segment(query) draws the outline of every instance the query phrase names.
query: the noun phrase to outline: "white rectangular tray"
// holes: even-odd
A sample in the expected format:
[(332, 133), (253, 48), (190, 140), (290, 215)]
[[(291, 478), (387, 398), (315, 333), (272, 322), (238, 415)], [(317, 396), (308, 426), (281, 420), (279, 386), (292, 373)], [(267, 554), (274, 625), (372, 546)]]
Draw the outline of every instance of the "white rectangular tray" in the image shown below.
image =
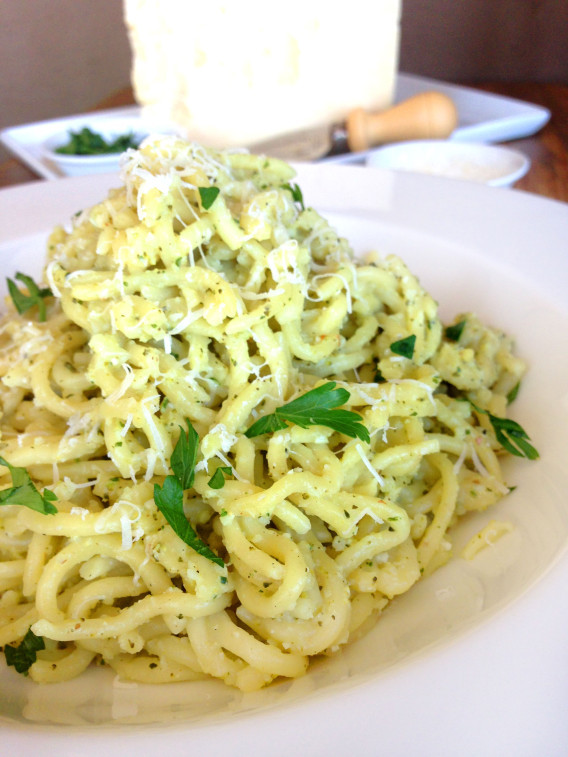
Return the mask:
[[(446, 94), (453, 99), (457, 109), (459, 118), (458, 126), (451, 135), (452, 140), (464, 142), (497, 143), (531, 136), (537, 132), (549, 121), (551, 113), (546, 108), (512, 98), (493, 94), (460, 85), (454, 85), (436, 80), (402, 73), (398, 75), (394, 102), (399, 102), (421, 92), (435, 90)], [(363, 164), (372, 150), (359, 153), (351, 153), (328, 158), (326, 162)]]
[[(401, 73), (397, 78), (395, 101), (398, 102), (420, 92), (434, 89), (444, 92), (454, 99), (459, 115), (459, 125), (451, 137), (460, 141), (493, 142), (507, 141), (532, 135), (545, 125), (550, 117), (550, 112), (545, 108), (510, 98), (486, 93), (466, 87)], [(47, 140), (58, 132), (88, 126), (96, 130), (97, 121), (111, 114), (121, 117), (141, 117), (141, 110), (136, 105), (124, 108), (87, 113), (7, 128), (0, 132), (0, 140), (15, 155), (40, 176), (49, 179), (61, 178), (62, 174), (44, 155), (44, 147)], [(330, 161), (355, 163), (363, 162), (366, 152), (333, 157)]]
[(453, 99), (459, 114), (459, 125), (451, 137), (460, 141), (468, 141), (494, 143), (530, 136), (540, 130), (550, 119), (550, 111), (545, 108), (512, 98), (485, 92), (468, 87), (451, 84), (421, 77), (400, 74), (397, 80), (396, 101), (404, 100), (422, 91), (433, 89), (445, 93)]

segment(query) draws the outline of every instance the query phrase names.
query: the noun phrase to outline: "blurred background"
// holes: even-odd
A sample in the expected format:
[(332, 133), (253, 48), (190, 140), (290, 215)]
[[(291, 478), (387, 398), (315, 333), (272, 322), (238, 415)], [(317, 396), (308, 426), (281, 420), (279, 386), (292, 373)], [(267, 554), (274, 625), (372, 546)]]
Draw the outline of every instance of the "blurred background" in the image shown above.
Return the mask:
[[(121, 0), (48, 0), (0, 0), (0, 55), (2, 76), (0, 80), (0, 129), (9, 126), (83, 112), (114, 92), (130, 85), (131, 52), (125, 25)], [(568, 34), (568, 0), (403, 0), (399, 70), (455, 83), (474, 83), (484, 81), (523, 81), (568, 83), (568, 54), (565, 47)], [(357, 19), (352, 19), (352, 35), (357, 33)], [(8, 155), (0, 147), (0, 161)]]

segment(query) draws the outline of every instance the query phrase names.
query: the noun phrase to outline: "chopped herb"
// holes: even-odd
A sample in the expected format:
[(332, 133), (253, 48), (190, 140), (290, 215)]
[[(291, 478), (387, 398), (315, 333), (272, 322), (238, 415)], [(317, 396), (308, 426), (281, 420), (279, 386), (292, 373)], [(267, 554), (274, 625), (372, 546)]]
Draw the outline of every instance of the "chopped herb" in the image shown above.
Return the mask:
[(518, 457), (525, 457), (531, 460), (539, 459), (539, 453), (529, 442), (530, 438), (524, 429), (518, 423), (511, 419), (498, 417), (493, 415), (487, 410), (480, 408), (467, 398), (462, 398), (468, 401), (476, 412), (487, 415), (493, 428), (497, 440), (505, 450)]
[(30, 667), (37, 660), (37, 651), (45, 649), (45, 643), (43, 638), (35, 635), (30, 628), (19, 645), (5, 645), (4, 650), (7, 664), (15, 667), (17, 672), (27, 675)]
[(379, 369), (377, 369), (374, 376), (374, 379), (373, 379), (375, 383), (384, 383), (387, 381), (386, 380)]
[(416, 339), (416, 335), (413, 334), (405, 338), (393, 342), (390, 346), (391, 351), (395, 354), (400, 355), (408, 359), (412, 359), (414, 351)]
[(290, 191), (292, 195), (294, 202), (298, 203), (302, 211), (305, 210), (305, 206), (302, 192), (298, 184), (294, 183), (294, 184), (287, 183), (280, 186), (282, 187), (280, 188)]
[(199, 192), (203, 209), (206, 210), (210, 209), (220, 192), (220, 188), (212, 186), (214, 187), (199, 187)]
[(507, 395), (506, 400), (507, 398), (507, 403), (510, 404), (516, 399), (520, 388), (520, 382), (521, 384), (520, 380), (511, 390)]
[(38, 320), (43, 323), (46, 319), (46, 313), (45, 298), (53, 296), (50, 288), (39, 288), (32, 278), (20, 272), (15, 274), (15, 278), (23, 283), (29, 292), (26, 295), (11, 278), (6, 279), (9, 292), (15, 307), (20, 315), (37, 305), (38, 309)]
[(215, 472), (208, 482), (208, 486), (213, 489), (220, 489), (224, 487), (225, 481), (224, 475), (228, 476), (232, 475), (232, 468), (229, 466), (219, 466)]
[(55, 152), (60, 154), (77, 155), (98, 155), (112, 153), (120, 153), (129, 148), (137, 148), (139, 141), (132, 132), (117, 137), (111, 140), (107, 140), (98, 133), (93, 131), (86, 126), (79, 131), (75, 132), (69, 131), (69, 140), (66, 144), (56, 148)]
[(174, 531), (184, 542), (198, 553), (221, 566), (225, 566), (223, 560), (219, 557), (202, 541), (193, 528), (185, 515), (183, 505), (183, 489), (180, 481), (176, 476), (170, 475), (165, 478), (162, 488), (158, 484), (154, 484), (154, 499), (157, 507), (162, 513)]
[(463, 332), (466, 323), (465, 319), (456, 324), (449, 326), (445, 329), (445, 335), (449, 340), (457, 342), (460, 338)]
[(272, 413), (257, 420), (244, 434), (250, 438), (266, 433), (270, 433), (287, 428), (289, 422), (304, 428), (314, 425), (323, 425), (351, 437), (356, 437), (369, 443), (370, 439), (368, 429), (361, 423), (362, 419), (360, 415), (352, 411), (335, 409), (347, 402), (350, 396), (349, 392), (343, 388), (336, 388), (336, 382), (327, 382), (277, 409)]
[(183, 500), (184, 489), (189, 489), (193, 485), (199, 436), (187, 418), (188, 431), (181, 430), (180, 436), (173, 450), (170, 462), (174, 475), (167, 475), (162, 486), (154, 484), (154, 500), (156, 505), (174, 531), (184, 542), (198, 553), (219, 565), (224, 567), (224, 561), (219, 557), (202, 541), (193, 528), (184, 513)]
[(0, 491), (0, 505), (21, 505), (44, 514), (54, 514), (58, 511), (52, 503), (57, 500), (56, 495), (48, 489), (44, 489), (43, 494), (38, 491), (25, 468), (15, 467), (11, 465), (2, 457), (0, 457), (0, 464), (8, 468), (12, 479), (12, 487)]
[(189, 429), (185, 431), (180, 427), (180, 435), (171, 456), (170, 462), (173, 472), (180, 481), (183, 490), (188, 489), (193, 486), (199, 439), (198, 435), (188, 419), (185, 419)]

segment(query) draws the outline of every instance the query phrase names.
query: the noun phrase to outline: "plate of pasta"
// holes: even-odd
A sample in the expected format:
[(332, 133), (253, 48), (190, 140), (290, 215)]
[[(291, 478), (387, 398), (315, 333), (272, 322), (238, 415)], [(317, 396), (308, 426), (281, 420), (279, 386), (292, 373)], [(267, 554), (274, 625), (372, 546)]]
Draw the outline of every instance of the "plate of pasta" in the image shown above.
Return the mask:
[(568, 530), (566, 450), (568, 357), (557, 341), (568, 325), (565, 206), (534, 197), (453, 181), (349, 166), (288, 164), (244, 151), (216, 151), (169, 136), (149, 138), (122, 158), (121, 173), (24, 186), (0, 193), (0, 245), (6, 301), (0, 326), (0, 667), (3, 744), (20, 755), (55, 749), (58, 754), (147, 753), (160, 749), (222, 749), (225, 755), (377, 753), (377, 744), (395, 754), (468, 754), (559, 753), (567, 735), (561, 696), (568, 678), (556, 661), (564, 653)]

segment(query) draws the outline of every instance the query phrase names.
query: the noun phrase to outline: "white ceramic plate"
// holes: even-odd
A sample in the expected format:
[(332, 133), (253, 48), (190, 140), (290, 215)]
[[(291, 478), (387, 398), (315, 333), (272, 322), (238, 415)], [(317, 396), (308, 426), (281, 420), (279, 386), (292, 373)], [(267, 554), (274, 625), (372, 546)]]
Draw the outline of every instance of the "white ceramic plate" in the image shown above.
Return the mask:
[[(455, 101), (459, 115), (459, 124), (451, 139), (478, 142), (497, 142), (528, 136), (542, 128), (550, 118), (550, 112), (545, 108), (529, 103), (431, 79), (400, 73), (397, 78), (394, 101), (399, 102), (421, 92), (433, 89), (447, 93)], [(0, 132), (0, 139), (9, 150), (18, 157), (40, 176), (49, 179), (61, 178), (66, 173), (46, 155), (45, 148), (50, 139), (55, 135), (85, 126), (96, 129), (111, 118), (126, 119), (139, 126), (140, 130), (159, 130), (155, 124), (148, 124), (142, 117), (140, 108), (132, 106), (119, 109), (87, 113), (39, 122), (10, 127)], [(367, 152), (340, 156), (329, 159), (329, 162), (363, 163)], [(172, 126), (166, 126), (165, 131), (171, 131)], [(133, 130), (138, 131), (138, 126), (132, 126)]]
[[(238, 693), (217, 682), (157, 686), (116, 685), (106, 670), (98, 669), (75, 682), (39, 687), (8, 669), (0, 668), (0, 714), (3, 753), (27, 756), (97, 757), (101, 755), (196, 754), (255, 757), (355, 755), (495, 757), (504, 755), (561, 757), (568, 742), (568, 646), (565, 639), (568, 622), (568, 466), (566, 462), (568, 415), (568, 355), (565, 345), (568, 322), (567, 206), (520, 192), (368, 168), (310, 165), (299, 168), (298, 180), (307, 202), (326, 212), (360, 252), (370, 248), (402, 256), (440, 303), (444, 319), (461, 310), (476, 310), (484, 319), (518, 335), (518, 351), (530, 361), (531, 369), (514, 407), (514, 417), (528, 430), (541, 455), (540, 461), (509, 460), (507, 477), (517, 490), (491, 510), (463, 522), (456, 535), (456, 556), (467, 538), (494, 517), (513, 521), (515, 530), (469, 563), (458, 557), (391, 605), (371, 634), (335, 657), (317, 664), (306, 677), (252, 694)], [(55, 223), (65, 222), (73, 213), (102, 198), (117, 177), (101, 176), (27, 185), (0, 192), (0, 260), (5, 276), (18, 270), (39, 276), (46, 234)]]

